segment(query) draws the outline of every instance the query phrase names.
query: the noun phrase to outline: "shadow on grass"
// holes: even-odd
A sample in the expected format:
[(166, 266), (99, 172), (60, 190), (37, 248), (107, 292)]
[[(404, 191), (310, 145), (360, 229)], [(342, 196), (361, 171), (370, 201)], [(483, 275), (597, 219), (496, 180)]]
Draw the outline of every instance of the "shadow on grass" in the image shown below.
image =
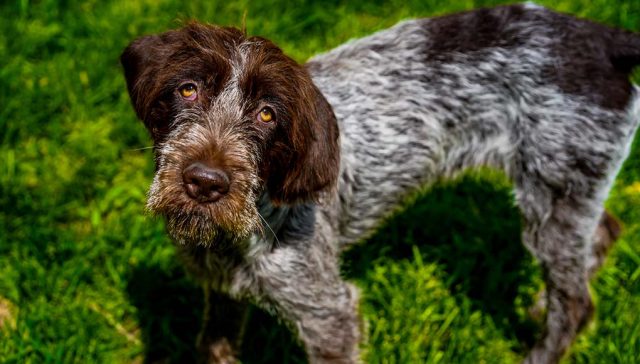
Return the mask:
[[(199, 286), (192, 280), (187, 277), (183, 269), (177, 265), (169, 269), (163, 269), (158, 266), (139, 266), (133, 272), (128, 284), (128, 292), (131, 302), (138, 310), (138, 321), (145, 347), (145, 363), (195, 363), (197, 359), (195, 348), (196, 337), (200, 329), (203, 306), (203, 295)], [(289, 331), (275, 319), (256, 307), (252, 307), (241, 352), (242, 363), (298, 363), (305, 362), (304, 353)], [(227, 300), (218, 303), (220, 311), (227, 312), (234, 311), (224, 307), (233, 303)]]
[[(534, 324), (518, 315), (514, 303), (518, 297), (526, 300), (527, 295), (519, 295), (520, 287), (533, 287), (537, 269), (520, 242), (520, 225), (517, 209), (513, 205), (508, 186), (499, 187), (487, 181), (473, 177), (465, 177), (455, 183), (436, 187), (410, 205), (407, 210), (395, 216), (370, 240), (349, 250), (344, 257), (344, 273), (349, 280), (365, 280), (369, 269), (382, 259), (411, 259), (413, 255), (412, 247), (417, 245), (425, 261), (438, 262), (445, 270), (449, 286), (454, 294), (468, 297), (476, 308), (490, 315), (507, 338), (514, 338), (526, 346), (532, 342), (535, 333)], [(169, 270), (154, 266), (141, 266), (135, 269), (129, 282), (128, 291), (132, 302), (138, 309), (139, 321), (146, 350), (146, 363), (190, 363), (196, 360), (194, 345), (199, 328), (203, 302), (202, 291), (193, 281), (187, 278), (182, 268), (178, 264)], [(241, 359), (243, 363), (295, 363), (306, 362), (304, 353), (289, 331), (274, 318), (253, 306), (243, 343)]]
[(177, 266), (168, 271), (156, 266), (146, 266), (142, 265), (135, 268), (129, 281), (127, 289), (131, 302), (137, 309), (139, 326), (142, 332), (142, 337), (145, 348), (145, 363), (193, 363), (196, 359), (194, 347), (196, 336), (199, 330), (203, 304), (202, 293), (198, 286), (188, 279), (181, 268)]
[(517, 314), (515, 301), (520, 300), (520, 307), (527, 307), (531, 304), (530, 295), (522, 294), (523, 289), (534, 289), (538, 269), (521, 243), (520, 216), (509, 189), (504, 182), (501, 186), (471, 174), (449, 184), (435, 186), (426, 194), (416, 199), (407, 209), (395, 216), (373, 237), (363, 244), (358, 245), (346, 252), (343, 262), (343, 270), (348, 279), (365, 280), (369, 269), (381, 259), (413, 259), (413, 245), (418, 248), (425, 262), (437, 262), (445, 271), (446, 283), (457, 297), (465, 296), (470, 299), (474, 307), (490, 315), (506, 338), (514, 338), (523, 344), (522, 350), (531, 345), (537, 333), (537, 327), (534, 322)]

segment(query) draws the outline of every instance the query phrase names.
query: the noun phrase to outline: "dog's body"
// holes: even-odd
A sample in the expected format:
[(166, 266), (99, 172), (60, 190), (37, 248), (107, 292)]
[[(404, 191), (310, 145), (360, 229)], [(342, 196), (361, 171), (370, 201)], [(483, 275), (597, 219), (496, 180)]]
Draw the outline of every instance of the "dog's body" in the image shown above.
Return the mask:
[[(126, 49), (122, 59), (132, 100), (140, 118), (144, 120), (156, 143), (158, 171), (150, 192), (149, 208), (167, 218), (167, 225), (189, 267), (209, 285), (239, 299), (249, 298), (289, 322), (304, 344), (312, 362), (357, 362), (360, 333), (357, 291), (339, 276), (339, 254), (346, 246), (366, 238), (413, 193), (431, 183), (472, 167), (487, 165), (503, 169), (512, 180), (524, 223), (523, 242), (545, 268), (548, 294), (547, 330), (525, 361), (529, 363), (556, 363), (593, 311), (587, 286), (589, 274), (602, 262), (599, 257), (617, 234), (601, 205), (626, 154), (640, 118), (640, 103), (627, 75), (640, 60), (640, 37), (529, 5), (516, 5), (437, 18), (407, 21), (363, 39), (353, 41), (309, 61), (306, 72), (264, 39), (247, 37), (233, 29), (194, 25), (162, 35), (141, 38)], [(197, 87), (197, 99), (189, 92)]]

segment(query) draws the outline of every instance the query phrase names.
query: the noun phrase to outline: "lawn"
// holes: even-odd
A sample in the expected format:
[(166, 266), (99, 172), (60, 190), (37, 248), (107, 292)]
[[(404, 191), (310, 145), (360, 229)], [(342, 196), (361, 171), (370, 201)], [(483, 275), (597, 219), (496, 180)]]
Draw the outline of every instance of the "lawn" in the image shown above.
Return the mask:
[[(501, 3), (497, 1), (470, 1), (401, 0), (345, 3), (338, 1), (193, 1), (161, 0), (129, 1), (15, 0), (0, 4), (0, 303), (0, 363), (97, 363), (190, 362), (195, 358), (192, 349), (202, 309), (202, 293), (181, 268), (161, 221), (144, 215), (145, 194), (154, 172), (151, 142), (130, 105), (118, 59), (123, 48), (135, 37), (176, 27), (188, 19), (240, 26), (245, 18), (247, 32), (270, 38), (301, 63), (310, 56), (410, 17), (429, 16)], [(517, 363), (540, 332), (540, 325), (526, 314), (541, 285), (540, 269), (519, 243), (520, 221), (505, 176), (493, 171), (479, 171), (433, 188), (411, 201), (407, 210), (391, 219), (372, 239), (348, 252), (344, 260), (344, 275), (363, 289), (362, 312), (368, 324), (368, 341), (363, 347), (367, 363)], [(640, 363), (640, 138), (636, 138), (632, 153), (617, 179), (607, 206), (625, 224), (625, 232), (591, 286), (598, 306), (595, 320), (578, 339), (565, 359), (566, 363)], [(254, 308), (242, 356), (244, 363), (304, 363), (304, 354), (291, 334), (271, 316)], [(540, 0), (545, 6), (627, 29), (640, 31), (640, 0)]]

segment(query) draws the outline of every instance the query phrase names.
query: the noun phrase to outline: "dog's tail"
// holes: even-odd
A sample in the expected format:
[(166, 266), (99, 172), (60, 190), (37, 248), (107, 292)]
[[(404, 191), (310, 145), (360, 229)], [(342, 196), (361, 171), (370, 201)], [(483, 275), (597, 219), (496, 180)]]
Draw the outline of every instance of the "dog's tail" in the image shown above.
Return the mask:
[(610, 58), (615, 68), (626, 73), (630, 73), (635, 67), (640, 65), (640, 34), (622, 30), (615, 30), (612, 35), (611, 43), (609, 45), (609, 50)]

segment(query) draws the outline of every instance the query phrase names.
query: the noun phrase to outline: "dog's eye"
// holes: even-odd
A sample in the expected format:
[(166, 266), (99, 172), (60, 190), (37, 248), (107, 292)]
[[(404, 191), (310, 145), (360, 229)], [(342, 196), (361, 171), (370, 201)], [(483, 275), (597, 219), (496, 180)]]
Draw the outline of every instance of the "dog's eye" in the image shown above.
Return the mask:
[(197, 96), (197, 88), (195, 84), (191, 83), (187, 83), (182, 85), (178, 88), (178, 90), (180, 94), (183, 98), (192, 101), (190, 100), (194, 100)]
[(263, 107), (259, 113), (258, 112), (257, 118), (259, 121), (267, 123), (273, 121), (274, 117), (274, 113), (272, 109), (268, 107)]

